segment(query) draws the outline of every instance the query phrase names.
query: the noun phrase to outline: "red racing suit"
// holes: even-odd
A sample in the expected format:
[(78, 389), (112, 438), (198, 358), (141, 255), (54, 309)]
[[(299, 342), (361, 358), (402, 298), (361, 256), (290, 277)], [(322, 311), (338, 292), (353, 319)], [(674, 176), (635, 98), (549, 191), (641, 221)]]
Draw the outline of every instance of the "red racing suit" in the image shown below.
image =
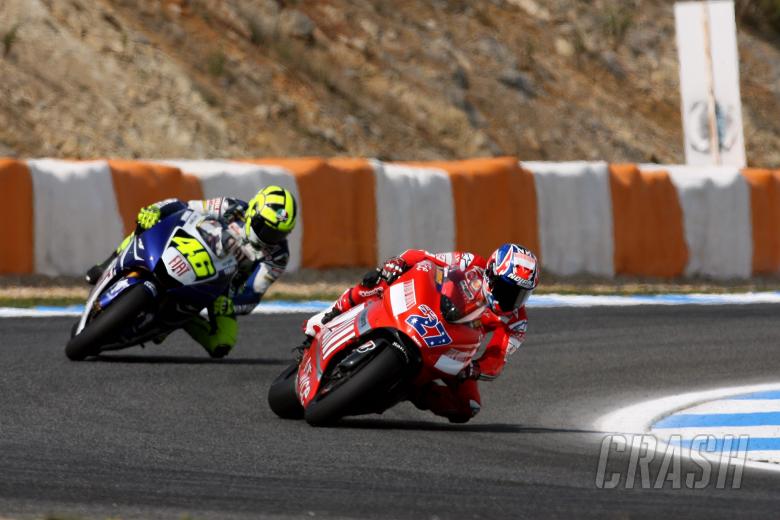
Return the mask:
[[(437, 253), (435, 256), (450, 265), (450, 269), (459, 269), (464, 271), (464, 277), (468, 271), (474, 271), (466, 279), (478, 280), (479, 290), (474, 290), (473, 309), (481, 324), (481, 330), (483, 334), (494, 332), (481, 356), (472, 362), (474, 366), (467, 378), (455, 376), (444, 377), (423, 388), (419, 394), (412, 397), (412, 401), (418, 408), (431, 410), (434, 414), (446, 417), (453, 422), (465, 422), (477, 414), (481, 407), (481, 399), (476, 379), (491, 380), (499, 376), (503, 369), (509, 356), (515, 352), (524, 342), (527, 326), (527, 317), (525, 306), (507, 314), (497, 314), (488, 309), (481, 291), (482, 276), (486, 267), (486, 260), (480, 256), (466, 252)], [(337, 301), (335, 305), (338, 310), (343, 312), (376, 294), (381, 288), (377, 287), (369, 288), (361, 283), (346, 291)], [(400, 256), (410, 269), (431, 254), (423, 250), (407, 250)]]

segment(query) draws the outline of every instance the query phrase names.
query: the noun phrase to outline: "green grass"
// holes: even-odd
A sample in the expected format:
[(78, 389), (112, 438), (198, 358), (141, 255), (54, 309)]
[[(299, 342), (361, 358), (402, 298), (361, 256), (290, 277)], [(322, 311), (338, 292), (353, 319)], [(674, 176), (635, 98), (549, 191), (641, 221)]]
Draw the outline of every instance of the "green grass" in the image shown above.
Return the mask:
[(29, 308), (39, 306), (66, 306), (83, 304), (86, 301), (82, 298), (64, 297), (66, 298), (58, 297), (55, 298), (42, 296), (43, 297), (21, 297), (17, 298), (11, 297), (0, 297), (0, 307), (8, 307)]

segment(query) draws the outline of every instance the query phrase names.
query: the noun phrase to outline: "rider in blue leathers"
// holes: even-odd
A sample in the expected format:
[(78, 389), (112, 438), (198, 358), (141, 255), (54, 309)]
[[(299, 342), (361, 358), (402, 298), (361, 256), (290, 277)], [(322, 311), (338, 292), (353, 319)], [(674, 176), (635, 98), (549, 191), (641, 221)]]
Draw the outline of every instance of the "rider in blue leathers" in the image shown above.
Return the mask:
[[(285, 270), (289, 259), (287, 237), (294, 228), (297, 214), (297, 204), (291, 192), (277, 186), (270, 186), (261, 190), (248, 203), (239, 199), (226, 197), (185, 202), (175, 199), (164, 200), (141, 209), (138, 215), (136, 229), (105, 262), (92, 267), (86, 274), (87, 283), (95, 284), (102, 273), (113, 259), (126, 245), (135, 234), (145, 231), (167, 216), (186, 208), (203, 213), (218, 220), (224, 225), (216, 230), (215, 244), (225, 245), (227, 253), (236, 256), (238, 269), (232, 280), (228, 293), (217, 298), (208, 310), (209, 318), (195, 317), (184, 327), (188, 334), (201, 344), (212, 358), (221, 358), (228, 354), (236, 343), (238, 329), (236, 314), (249, 314), (260, 301), (267, 290)], [(154, 341), (162, 342), (164, 335)]]

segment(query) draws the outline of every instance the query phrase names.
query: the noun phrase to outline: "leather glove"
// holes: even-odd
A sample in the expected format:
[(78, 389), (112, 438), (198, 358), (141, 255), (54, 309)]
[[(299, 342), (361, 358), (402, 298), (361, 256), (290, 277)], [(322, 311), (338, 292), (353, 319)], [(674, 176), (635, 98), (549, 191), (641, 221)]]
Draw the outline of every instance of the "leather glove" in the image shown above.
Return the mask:
[(257, 258), (259, 254), (243, 236), (240, 226), (234, 222), (228, 225), (222, 239), (223, 251), (235, 256), (238, 263), (241, 264), (246, 261), (254, 262)]
[(239, 204), (235, 203), (230, 203), (223, 213), (222, 216), (223, 219), (230, 222), (245, 222), (245, 214), (243, 208)]
[(405, 260), (400, 257), (393, 257), (386, 261), (381, 268), (380, 274), (380, 278), (385, 280), (389, 284), (391, 284), (403, 274), (409, 267)]
[(140, 228), (144, 230), (148, 230), (156, 224), (160, 220), (161, 212), (160, 208), (154, 205), (150, 205), (141, 209), (137, 216), (137, 223)]
[(372, 288), (377, 286), (380, 280), (381, 276), (382, 269), (383, 268), (379, 267), (365, 274), (363, 278), (361, 283), (364, 287), (368, 288)]
[(476, 361), (472, 361), (458, 373), (456, 377), (460, 381), (464, 381), (469, 379), (478, 380), (481, 374), (481, 371)]

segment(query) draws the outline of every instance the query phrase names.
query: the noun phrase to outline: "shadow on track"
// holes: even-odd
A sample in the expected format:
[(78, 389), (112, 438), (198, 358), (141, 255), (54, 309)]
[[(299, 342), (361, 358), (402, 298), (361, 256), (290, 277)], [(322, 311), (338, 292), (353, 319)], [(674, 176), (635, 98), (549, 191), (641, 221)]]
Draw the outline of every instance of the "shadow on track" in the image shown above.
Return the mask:
[(346, 418), (333, 425), (334, 428), (363, 429), (420, 431), (442, 431), (484, 433), (500, 433), (511, 434), (524, 433), (528, 434), (539, 433), (599, 433), (591, 430), (535, 427), (504, 423), (490, 423), (456, 424), (425, 421), (413, 421), (376, 418)]
[(131, 364), (181, 364), (200, 365), (204, 364), (227, 365), (264, 365), (285, 366), (291, 363), (291, 359), (257, 358), (230, 358), (214, 359), (206, 357), (186, 356), (156, 355), (108, 355), (102, 354), (88, 360), (92, 362), (124, 363)]

